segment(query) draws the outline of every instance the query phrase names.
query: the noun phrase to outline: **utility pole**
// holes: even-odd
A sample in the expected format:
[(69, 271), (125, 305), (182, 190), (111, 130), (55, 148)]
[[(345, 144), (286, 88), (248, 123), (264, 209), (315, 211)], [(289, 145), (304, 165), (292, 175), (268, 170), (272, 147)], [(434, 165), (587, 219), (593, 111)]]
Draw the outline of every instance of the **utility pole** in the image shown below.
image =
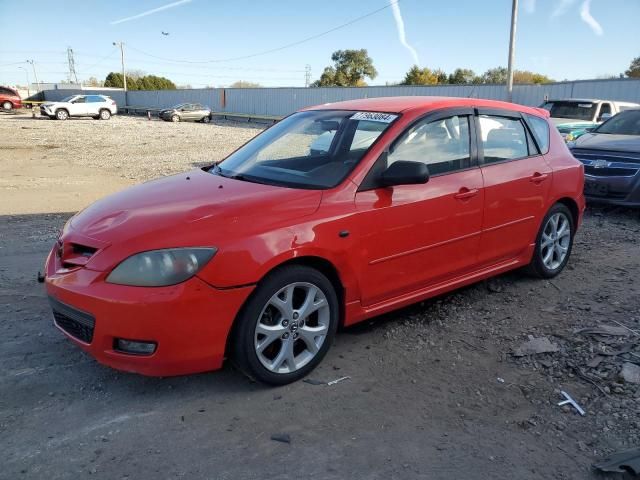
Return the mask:
[(310, 64), (306, 64), (305, 67), (305, 87), (309, 87), (311, 82), (311, 66)]
[(513, 72), (515, 49), (515, 41), (517, 21), (518, 0), (512, 0), (511, 26), (510, 35), (508, 67), (507, 90), (507, 101), (512, 103), (513, 95)]
[(36, 75), (35, 63), (33, 59), (29, 60), (26, 60), (26, 62), (31, 64), (31, 66), (32, 66), (36, 84), (37, 91), (39, 91), (39, 84), (37, 74)]
[(75, 68), (74, 56), (73, 51), (71, 47), (67, 47), (68, 65), (69, 71), (68, 76), (68, 80), (71, 84), (73, 79), (77, 85), (78, 81), (77, 76)]
[(30, 82), (28, 70), (24, 67), (17, 67), (20, 69), (24, 70), (26, 75), (27, 81), (27, 92), (29, 97), (31, 96), (30, 93)]
[(121, 53), (121, 61), (123, 81), (125, 105), (125, 108), (128, 103), (127, 100), (127, 84), (125, 64), (124, 55), (124, 42), (120, 41), (121, 42), (113, 42), (114, 47), (115, 46), (119, 46)]

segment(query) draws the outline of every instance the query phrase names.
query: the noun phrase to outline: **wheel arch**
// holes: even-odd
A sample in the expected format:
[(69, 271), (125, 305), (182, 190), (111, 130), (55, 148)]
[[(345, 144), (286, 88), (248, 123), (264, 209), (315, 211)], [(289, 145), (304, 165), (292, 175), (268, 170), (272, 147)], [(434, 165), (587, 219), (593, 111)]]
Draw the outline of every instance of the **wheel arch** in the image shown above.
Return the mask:
[(579, 208), (577, 202), (573, 198), (569, 197), (562, 197), (555, 201), (553, 204), (559, 203), (564, 205), (570, 210), (574, 224), (574, 229), (578, 229), (577, 228), (579, 224), (580, 214)]
[[(306, 255), (291, 258), (283, 261), (269, 269), (261, 278), (258, 282), (258, 284), (276, 271), (286, 266), (297, 265), (306, 266), (314, 269), (325, 275), (332, 285), (338, 298), (339, 312), (339, 317), (338, 328), (344, 326), (345, 312), (345, 289), (338, 270), (336, 266), (330, 261), (323, 257), (312, 255)], [(253, 294), (252, 292), (238, 311), (234, 319), (226, 339), (225, 350), (225, 357), (229, 356), (238, 321), (247, 303)]]

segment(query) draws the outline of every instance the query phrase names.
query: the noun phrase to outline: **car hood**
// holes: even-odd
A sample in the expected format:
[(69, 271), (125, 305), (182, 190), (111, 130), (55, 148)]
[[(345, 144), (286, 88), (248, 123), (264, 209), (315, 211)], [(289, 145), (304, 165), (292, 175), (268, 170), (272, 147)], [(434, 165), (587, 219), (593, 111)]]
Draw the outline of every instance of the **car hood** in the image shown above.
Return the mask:
[(561, 128), (559, 127), (566, 128), (581, 128), (590, 127), (595, 125), (595, 122), (578, 119), (562, 118), (556, 118), (552, 117), (551, 120), (556, 127)]
[(573, 148), (600, 150), (604, 150), (624, 152), (640, 153), (640, 136), (628, 135), (615, 135), (609, 134), (587, 133), (576, 140)]
[(61, 237), (62, 241), (95, 248), (99, 251), (87, 262), (86, 267), (95, 270), (103, 270), (111, 268), (128, 256), (141, 251), (163, 248), (193, 246), (212, 246), (220, 248), (232, 246), (235, 240), (244, 236), (264, 232), (277, 227), (285, 227), (295, 221), (316, 211), (323, 195), (320, 190), (304, 190), (264, 185), (226, 178), (200, 170), (163, 178), (132, 187), (96, 202), (74, 216), (65, 227)]

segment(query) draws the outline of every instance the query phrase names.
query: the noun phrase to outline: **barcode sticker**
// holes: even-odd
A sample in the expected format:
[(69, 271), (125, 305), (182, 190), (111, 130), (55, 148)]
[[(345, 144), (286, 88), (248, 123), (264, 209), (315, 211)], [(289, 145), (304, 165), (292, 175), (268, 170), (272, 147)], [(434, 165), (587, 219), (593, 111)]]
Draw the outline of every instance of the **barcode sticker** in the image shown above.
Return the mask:
[(353, 120), (363, 120), (379, 122), (384, 123), (390, 123), (397, 118), (397, 115), (387, 113), (373, 112), (358, 112), (350, 117)]

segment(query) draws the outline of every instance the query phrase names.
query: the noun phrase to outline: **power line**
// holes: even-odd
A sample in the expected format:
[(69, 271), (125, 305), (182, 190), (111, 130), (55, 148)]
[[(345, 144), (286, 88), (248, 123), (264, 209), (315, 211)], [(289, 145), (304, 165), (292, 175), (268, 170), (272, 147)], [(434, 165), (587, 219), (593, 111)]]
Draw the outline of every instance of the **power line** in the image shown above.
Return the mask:
[(200, 64), (209, 63), (227, 62), (252, 58), (276, 52), (296, 46), (321, 37), (338, 30), (344, 28), (380, 12), (400, 2), (402, 0), (395, 0), (382, 7), (367, 13), (350, 21), (309, 37), (275, 48), (247, 55), (223, 59), (219, 59), (200, 61), (178, 60), (154, 55), (143, 51), (129, 45), (130, 49), (149, 57), (176, 63)]

